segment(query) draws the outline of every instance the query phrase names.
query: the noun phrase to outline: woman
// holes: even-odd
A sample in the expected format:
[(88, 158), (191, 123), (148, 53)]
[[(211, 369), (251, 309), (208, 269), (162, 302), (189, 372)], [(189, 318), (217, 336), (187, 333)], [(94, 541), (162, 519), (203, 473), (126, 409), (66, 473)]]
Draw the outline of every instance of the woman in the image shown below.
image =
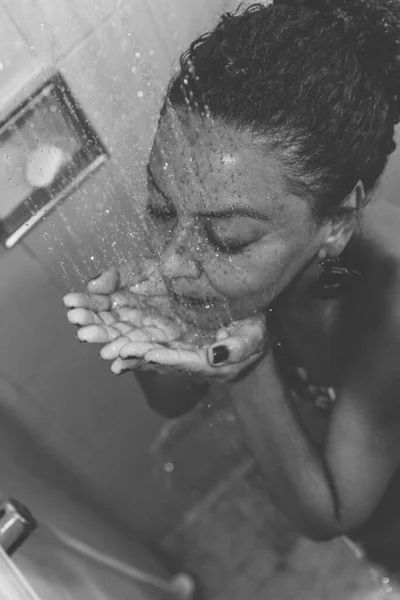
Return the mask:
[[(366, 208), (395, 146), (393, 139), (400, 108), (400, 6), (396, 0), (277, 1), (270, 5), (255, 4), (248, 9), (223, 16), (214, 30), (195, 41), (181, 59), (180, 70), (170, 83), (148, 166), (149, 198), (146, 217), (156, 268), (146, 280), (133, 265), (115, 268), (88, 284), (88, 294), (70, 294), (65, 300), (71, 322), (79, 325), (79, 340), (106, 344), (100, 354), (113, 362), (112, 371), (141, 370), (170, 375), (162, 389), (162, 397), (202, 397), (212, 382), (229, 383), (231, 396), (258, 461), (272, 483), (275, 500), (303, 533), (317, 540), (358, 531), (370, 520), (394, 480), (400, 464), (399, 352), (400, 348), (400, 217), (397, 210), (376, 199)], [(146, 316), (139, 294), (146, 294), (161, 310)], [(149, 376), (143, 384), (149, 397), (156, 395), (156, 378)]]

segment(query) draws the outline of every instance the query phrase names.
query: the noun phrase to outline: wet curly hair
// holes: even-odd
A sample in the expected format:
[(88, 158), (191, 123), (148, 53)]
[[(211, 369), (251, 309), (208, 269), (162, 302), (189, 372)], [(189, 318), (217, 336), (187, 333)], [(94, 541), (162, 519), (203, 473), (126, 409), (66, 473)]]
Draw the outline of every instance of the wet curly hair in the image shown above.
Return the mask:
[(400, 5), (398, 0), (276, 0), (270, 5), (258, 3), (222, 15), (214, 29), (195, 40), (181, 57), (179, 72), (172, 78), (165, 99), (174, 106), (188, 105), (204, 114), (209, 111), (210, 115), (241, 131), (250, 132), (267, 153), (272, 149), (279, 151), (286, 168), (285, 181), (290, 192), (313, 201), (313, 206), (321, 219), (337, 215), (345, 198), (361, 179), (368, 198), (373, 192), (396, 145), (394, 140), (395, 128), (400, 116)]

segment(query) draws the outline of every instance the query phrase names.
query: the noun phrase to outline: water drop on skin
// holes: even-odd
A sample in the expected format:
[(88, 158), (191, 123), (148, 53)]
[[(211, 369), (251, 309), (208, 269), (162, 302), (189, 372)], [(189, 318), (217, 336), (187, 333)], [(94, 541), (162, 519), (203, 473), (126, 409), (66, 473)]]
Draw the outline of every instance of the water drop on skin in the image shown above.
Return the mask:
[(144, 94), (142, 91), (139, 91), (137, 94), (137, 95), (139, 98), (143, 98)]

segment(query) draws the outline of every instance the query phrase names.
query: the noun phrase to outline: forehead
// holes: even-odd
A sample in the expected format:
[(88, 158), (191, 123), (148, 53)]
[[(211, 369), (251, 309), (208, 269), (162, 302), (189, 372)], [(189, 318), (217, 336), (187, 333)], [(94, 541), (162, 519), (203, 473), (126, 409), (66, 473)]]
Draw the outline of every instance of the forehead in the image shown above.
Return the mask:
[(215, 121), (201, 119), (195, 115), (169, 110), (161, 120), (150, 157), (150, 166), (158, 182), (162, 182), (164, 192), (189, 202), (200, 202), (207, 207), (247, 204), (258, 210), (274, 207), (278, 208), (284, 201), (282, 167), (276, 156), (261, 153), (248, 135), (239, 133), (230, 127)]

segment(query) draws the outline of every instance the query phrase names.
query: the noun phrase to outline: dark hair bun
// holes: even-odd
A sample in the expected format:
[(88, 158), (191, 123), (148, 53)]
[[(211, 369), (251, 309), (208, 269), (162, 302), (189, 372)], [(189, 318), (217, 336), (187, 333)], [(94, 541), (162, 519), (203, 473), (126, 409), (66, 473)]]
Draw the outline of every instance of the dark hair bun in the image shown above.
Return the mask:
[(389, 101), (393, 108), (393, 118), (397, 123), (399, 119), (400, 89), (400, 0), (274, 0), (274, 5), (297, 11), (316, 11), (324, 15), (334, 23), (342, 27), (350, 44), (353, 44), (357, 54), (367, 70), (378, 78), (384, 87)]

